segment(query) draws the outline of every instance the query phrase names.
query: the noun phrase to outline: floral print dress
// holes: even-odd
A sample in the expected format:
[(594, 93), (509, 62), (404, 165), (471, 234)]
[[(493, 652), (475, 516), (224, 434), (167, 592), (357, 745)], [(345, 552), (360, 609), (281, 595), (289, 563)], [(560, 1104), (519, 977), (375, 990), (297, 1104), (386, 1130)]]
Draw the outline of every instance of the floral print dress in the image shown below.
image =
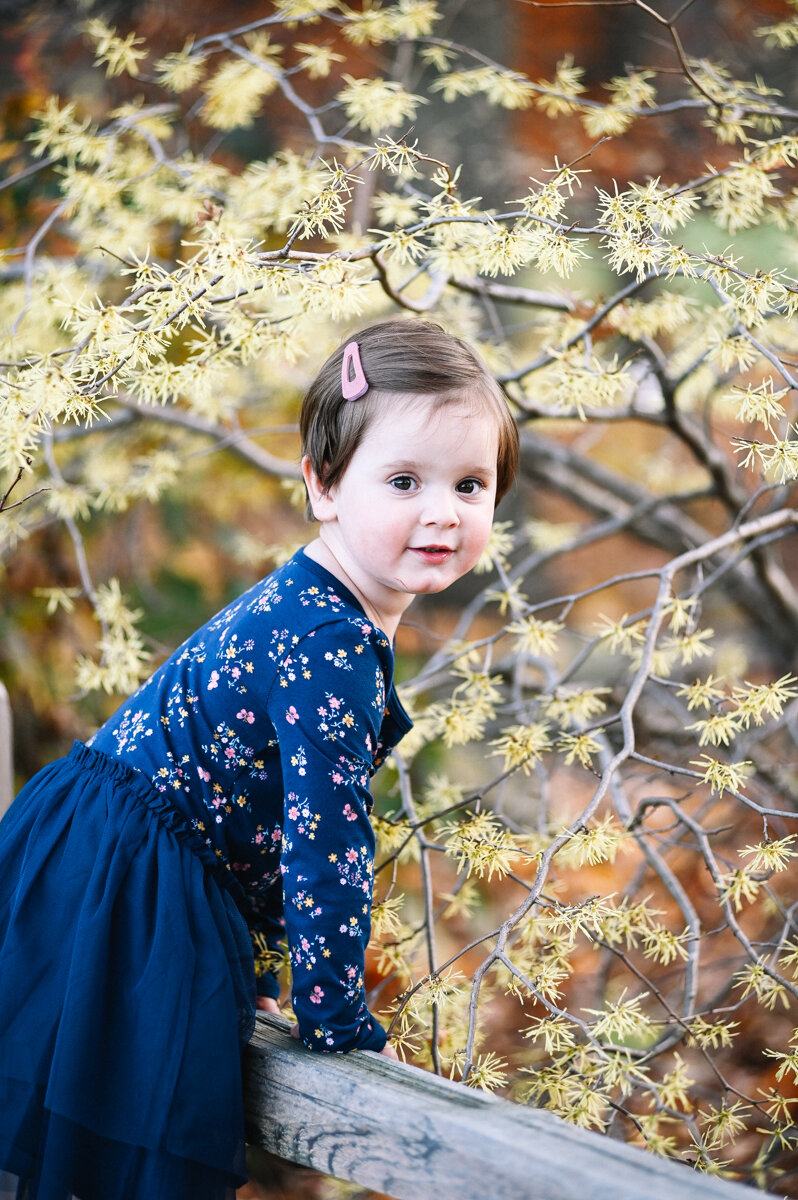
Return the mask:
[(382, 1049), (387, 1035), (366, 1007), (363, 960), (370, 933), (375, 840), (370, 821), (369, 778), (411, 725), (393, 688), (393, 653), (387, 636), (367, 619), (356, 598), (323, 568), (301, 552), (220, 612), (181, 646), (90, 740), (89, 745), (139, 772), (195, 830), (240, 887), (242, 906), (253, 940), (259, 994), (276, 997), (280, 989), (273, 970), (286, 940), (292, 972), (292, 1001), (303, 1043), (316, 1050)]

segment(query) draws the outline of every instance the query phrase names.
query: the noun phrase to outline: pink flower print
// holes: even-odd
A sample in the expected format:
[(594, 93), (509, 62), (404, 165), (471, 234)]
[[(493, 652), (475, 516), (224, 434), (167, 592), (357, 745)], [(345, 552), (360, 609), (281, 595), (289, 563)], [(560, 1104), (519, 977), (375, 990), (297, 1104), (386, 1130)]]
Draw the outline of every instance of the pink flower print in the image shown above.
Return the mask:
[(253, 713), (242, 708), (237, 714), (237, 719), (244, 720), (250, 724), (254, 723), (255, 718)]
[(324, 996), (324, 992), (318, 984), (313, 988), (313, 992), (310, 996), (311, 1003), (320, 1004), (323, 996)]
[(282, 830), (278, 827), (272, 831), (271, 838), (274, 843), (281, 841), (282, 835)]
[(236, 666), (232, 669), (231, 674), (233, 678), (237, 680), (240, 676), (241, 672), (239, 667)]
[(357, 820), (357, 814), (352, 810), (351, 806), (348, 802), (343, 809), (343, 815), (345, 815), (347, 820), (352, 821)]
[(302, 949), (306, 951), (310, 949), (310, 944), (307, 938), (303, 937), (300, 944)]
[(289, 818), (293, 820), (297, 820), (300, 814), (299, 810), (296, 806), (292, 806), (288, 811)]
[(211, 690), (215, 689), (218, 685), (219, 679), (219, 674), (215, 669), (211, 674), (209, 682), (207, 686), (207, 690)]
[(231, 747), (227, 747), (224, 752), (225, 757), (231, 758), (235, 757), (235, 750)]
[(296, 706), (291, 705), (286, 712), (286, 719), (289, 723), (293, 725), (299, 719), (299, 715), (295, 707)]
[(338, 772), (334, 772), (332, 775), (332, 780), (336, 785), (340, 784), (344, 781), (344, 777)]
[(352, 847), (346, 853), (346, 857), (347, 861), (352, 862), (356, 862), (358, 857), (357, 853)]
[(366, 637), (370, 635), (372, 631), (372, 626), (365, 624), (361, 626), (361, 633)]
[(211, 778), (210, 772), (199, 766), (197, 768), (198, 774), (201, 780), (205, 782), (209, 782)]
[(334, 710), (340, 709), (342, 701), (334, 697), (330, 697), (329, 700), (330, 707)]

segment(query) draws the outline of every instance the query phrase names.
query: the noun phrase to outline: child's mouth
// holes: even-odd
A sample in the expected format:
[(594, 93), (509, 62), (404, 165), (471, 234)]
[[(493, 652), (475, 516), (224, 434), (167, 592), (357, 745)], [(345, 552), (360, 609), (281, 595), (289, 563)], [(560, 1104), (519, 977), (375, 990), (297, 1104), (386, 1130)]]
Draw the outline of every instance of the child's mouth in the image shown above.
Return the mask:
[(452, 549), (445, 546), (432, 545), (428, 546), (414, 547), (411, 549), (425, 561), (432, 563), (438, 563), (446, 561), (453, 553)]

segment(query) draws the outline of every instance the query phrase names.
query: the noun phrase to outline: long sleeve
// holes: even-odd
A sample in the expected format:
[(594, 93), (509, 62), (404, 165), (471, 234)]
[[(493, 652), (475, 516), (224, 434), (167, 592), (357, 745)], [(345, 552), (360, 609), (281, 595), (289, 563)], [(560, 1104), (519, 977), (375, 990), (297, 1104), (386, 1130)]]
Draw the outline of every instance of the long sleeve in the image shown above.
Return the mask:
[(292, 998), (302, 1040), (311, 1049), (343, 1052), (356, 1048), (382, 1049), (387, 1035), (367, 1009), (364, 982), (364, 957), (371, 926), (374, 837), (368, 816), (371, 806), (368, 784), (385, 706), (387, 641), (363, 619), (352, 618), (323, 625), (299, 641), (284, 658), (269, 700), (269, 715), (279, 739), (285, 801), (281, 856), (286, 930), (293, 978)]

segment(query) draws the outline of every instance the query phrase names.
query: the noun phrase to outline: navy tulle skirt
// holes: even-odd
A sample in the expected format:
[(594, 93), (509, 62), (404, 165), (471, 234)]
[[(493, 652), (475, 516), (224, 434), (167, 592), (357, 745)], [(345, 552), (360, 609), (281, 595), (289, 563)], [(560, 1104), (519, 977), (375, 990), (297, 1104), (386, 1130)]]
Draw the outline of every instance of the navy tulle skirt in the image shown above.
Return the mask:
[(40, 772), (19, 795), (0, 824), (0, 1169), (19, 1180), (20, 1194), (36, 1200), (229, 1200), (245, 1178), (240, 1054), (254, 1024), (255, 986), (250, 939), (225, 871), (193, 831), (136, 772), (77, 742), (69, 757)]

